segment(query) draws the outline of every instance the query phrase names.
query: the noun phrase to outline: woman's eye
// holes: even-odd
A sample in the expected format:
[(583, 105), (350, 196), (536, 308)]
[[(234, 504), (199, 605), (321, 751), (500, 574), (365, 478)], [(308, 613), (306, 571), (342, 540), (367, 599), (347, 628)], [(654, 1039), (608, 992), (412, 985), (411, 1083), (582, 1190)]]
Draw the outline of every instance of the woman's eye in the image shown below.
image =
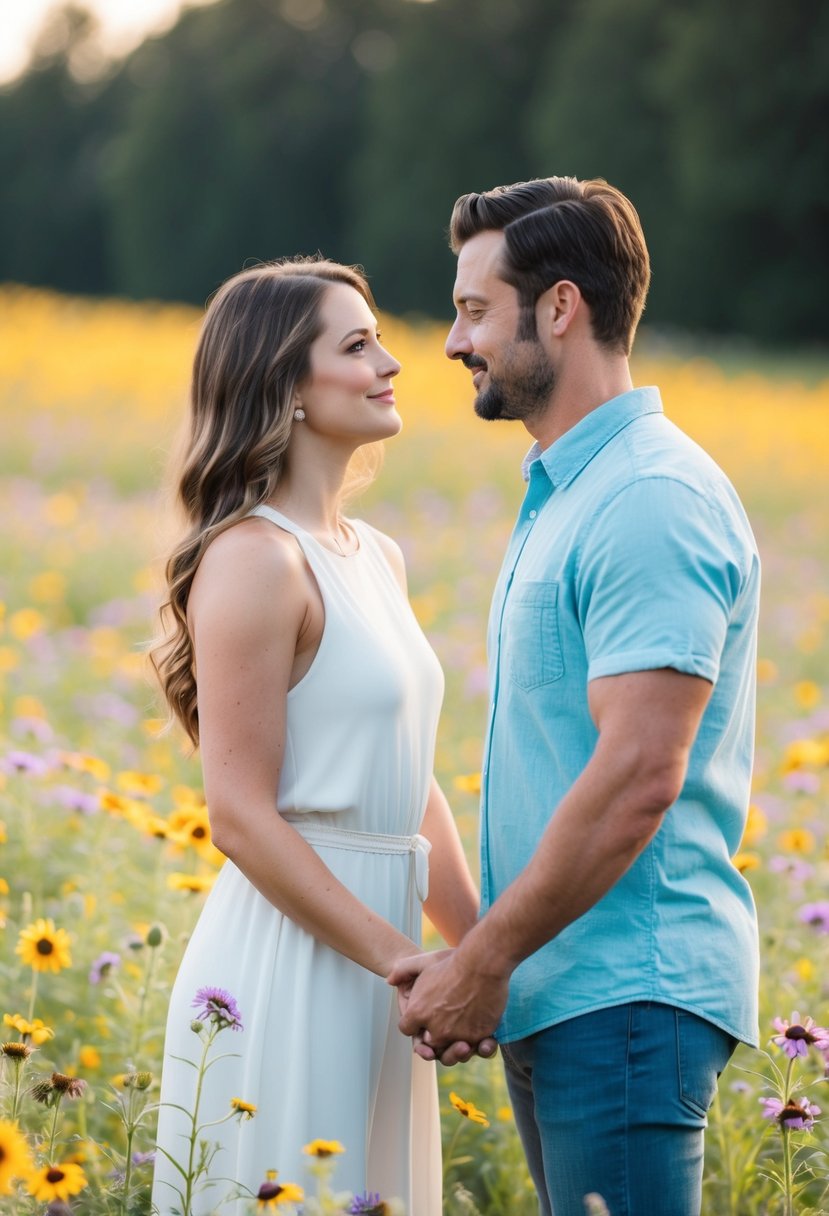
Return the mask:
[(366, 339), (359, 339), (348, 348), (348, 353), (357, 352), (355, 353), (360, 353), (366, 348)]

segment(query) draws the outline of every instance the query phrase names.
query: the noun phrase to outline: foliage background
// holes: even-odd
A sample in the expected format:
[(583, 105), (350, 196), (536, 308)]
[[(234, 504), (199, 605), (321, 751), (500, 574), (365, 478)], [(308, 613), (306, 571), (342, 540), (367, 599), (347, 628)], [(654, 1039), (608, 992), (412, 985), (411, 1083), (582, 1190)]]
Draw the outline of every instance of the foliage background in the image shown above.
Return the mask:
[(447, 316), (452, 259), (441, 239), (454, 199), (463, 192), (550, 173), (605, 177), (628, 193), (640, 211), (653, 255), (654, 279), (648, 312), (649, 323), (791, 345), (824, 341), (823, 285), (829, 271), (829, 163), (821, 133), (829, 107), (829, 8), (819, 0), (733, 0), (449, 0), (223, 0), (184, 12), (171, 31), (148, 40), (124, 60), (108, 65), (97, 46), (94, 20), (81, 8), (67, 7), (44, 26), (28, 73), (0, 92), (0, 228), (9, 236), (0, 249), (0, 279), (70, 290), (199, 303), (244, 261), (318, 250), (336, 259), (366, 263), (382, 305), (392, 312)]

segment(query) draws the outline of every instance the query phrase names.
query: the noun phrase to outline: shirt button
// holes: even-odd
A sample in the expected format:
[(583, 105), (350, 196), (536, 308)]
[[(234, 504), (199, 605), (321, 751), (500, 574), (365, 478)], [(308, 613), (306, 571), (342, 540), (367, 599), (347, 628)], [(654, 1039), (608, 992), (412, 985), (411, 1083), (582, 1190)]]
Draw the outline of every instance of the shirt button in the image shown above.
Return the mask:
[(537, 511), (533, 509), (529, 513), (529, 518), (531, 519), (535, 519), (537, 515)]

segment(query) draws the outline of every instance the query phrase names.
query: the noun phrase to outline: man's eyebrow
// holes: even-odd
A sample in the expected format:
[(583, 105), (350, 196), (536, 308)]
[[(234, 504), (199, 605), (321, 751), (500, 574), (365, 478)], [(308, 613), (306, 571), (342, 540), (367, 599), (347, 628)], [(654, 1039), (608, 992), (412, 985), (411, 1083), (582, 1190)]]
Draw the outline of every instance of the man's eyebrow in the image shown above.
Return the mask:
[(456, 297), (456, 302), (459, 304), (466, 304), (470, 302), (483, 303), (487, 303), (486, 297), (472, 293), (467, 293)]

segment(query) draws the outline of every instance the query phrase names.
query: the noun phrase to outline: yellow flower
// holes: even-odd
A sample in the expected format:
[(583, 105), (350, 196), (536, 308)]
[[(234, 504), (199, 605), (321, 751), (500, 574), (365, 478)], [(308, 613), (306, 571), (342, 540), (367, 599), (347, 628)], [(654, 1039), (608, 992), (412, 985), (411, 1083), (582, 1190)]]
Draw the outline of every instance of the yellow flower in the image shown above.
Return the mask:
[(742, 842), (742, 846), (750, 846), (756, 844), (767, 833), (768, 822), (764, 812), (755, 804), (751, 804), (748, 809), (747, 820)]
[(761, 860), (756, 853), (745, 851), (739, 851), (732, 859), (733, 864), (738, 871), (743, 874), (750, 870), (758, 868), (761, 864)]
[(163, 786), (164, 782), (162, 778), (155, 774), (149, 774), (133, 771), (123, 771), (118, 773), (116, 778), (119, 789), (123, 792), (133, 797), (149, 797), (159, 792)]
[(233, 1111), (248, 1119), (252, 1119), (256, 1114), (258, 1109), (256, 1105), (251, 1103), (246, 1102), (239, 1098), (232, 1098), (230, 1104)]
[(281, 1184), (277, 1182), (278, 1172), (270, 1169), (266, 1174), (266, 1181), (260, 1186), (257, 1196), (257, 1211), (266, 1211), (286, 1203), (294, 1204), (303, 1202), (304, 1197), (303, 1188), (293, 1183), (287, 1183)]
[(210, 890), (215, 880), (215, 876), (196, 875), (178, 872), (168, 874), (167, 885), (171, 890), (200, 893)]
[(496, 1117), (499, 1121), (506, 1122), (512, 1122), (514, 1117), (511, 1106), (505, 1104), (499, 1107), (496, 1112)]
[(814, 851), (816, 841), (812, 832), (804, 828), (793, 828), (781, 833), (778, 837), (778, 847), (785, 852), (802, 853), (810, 853)]
[(54, 1031), (44, 1024), (42, 1020), (37, 1018), (30, 1021), (24, 1018), (19, 1014), (4, 1014), (4, 1023), (17, 1031), (25, 1039), (30, 1037), (34, 1046), (39, 1046), (54, 1037)]
[(481, 792), (481, 772), (464, 775), (459, 775), (454, 778), (453, 783), (454, 788), (462, 792), (477, 794)]
[(820, 703), (822, 694), (820, 686), (811, 680), (804, 680), (797, 683), (794, 688), (795, 698), (798, 705), (805, 709), (813, 709)]
[(36, 603), (45, 604), (59, 603), (65, 598), (67, 589), (67, 581), (65, 576), (58, 571), (48, 570), (36, 576), (30, 581), (28, 590), (31, 597)]
[(807, 957), (802, 957), (794, 962), (794, 970), (800, 981), (807, 982), (813, 978), (815, 974), (815, 965), (813, 961)]
[(7, 1195), (11, 1193), (13, 1179), (27, 1176), (32, 1166), (28, 1145), (17, 1124), (6, 1120), (0, 1120), (0, 1195)]
[(757, 677), (758, 683), (765, 685), (774, 683), (778, 676), (778, 668), (774, 661), (766, 658), (760, 658), (757, 662)]
[(825, 739), (796, 739), (787, 746), (782, 766), (784, 774), (793, 771), (808, 767), (820, 767), (829, 764), (829, 741)]
[(57, 929), (52, 919), (39, 918), (20, 933), (18, 944), (15, 950), (25, 964), (40, 972), (51, 971), (55, 973), (71, 965), (70, 942), (69, 934), (63, 929)]
[(305, 1154), (319, 1158), (325, 1158), (345, 1152), (345, 1148), (339, 1141), (316, 1139), (303, 1147), (303, 1151)]
[(85, 1070), (94, 1070), (100, 1067), (101, 1061), (101, 1056), (99, 1051), (94, 1046), (88, 1045), (82, 1045), (79, 1051), (79, 1066)]
[(10, 890), (8, 883), (4, 878), (0, 878), (0, 895), (8, 895)]
[(451, 1105), (463, 1116), (484, 1127), (490, 1127), (488, 1117), (471, 1102), (466, 1102), (453, 1092), (449, 1095)]
[(16, 717), (31, 718), (37, 718), (42, 720), (46, 720), (47, 716), (45, 708), (42, 702), (36, 697), (29, 695), (23, 695), (15, 698), (13, 704), (13, 712)]
[(66, 766), (75, 770), (89, 774), (98, 781), (106, 781), (110, 774), (110, 766), (103, 760), (95, 756), (83, 753), (61, 753), (61, 760)]
[(18, 640), (25, 641), (44, 630), (46, 622), (41, 613), (34, 609), (26, 608), (13, 613), (9, 618), (8, 624), (11, 635)]
[(61, 1201), (66, 1203), (70, 1197), (79, 1193), (88, 1183), (82, 1167), (74, 1163), (66, 1161), (62, 1163), (50, 1164), (42, 1167), (29, 1175), (27, 1185), (28, 1193), (41, 1202)]

